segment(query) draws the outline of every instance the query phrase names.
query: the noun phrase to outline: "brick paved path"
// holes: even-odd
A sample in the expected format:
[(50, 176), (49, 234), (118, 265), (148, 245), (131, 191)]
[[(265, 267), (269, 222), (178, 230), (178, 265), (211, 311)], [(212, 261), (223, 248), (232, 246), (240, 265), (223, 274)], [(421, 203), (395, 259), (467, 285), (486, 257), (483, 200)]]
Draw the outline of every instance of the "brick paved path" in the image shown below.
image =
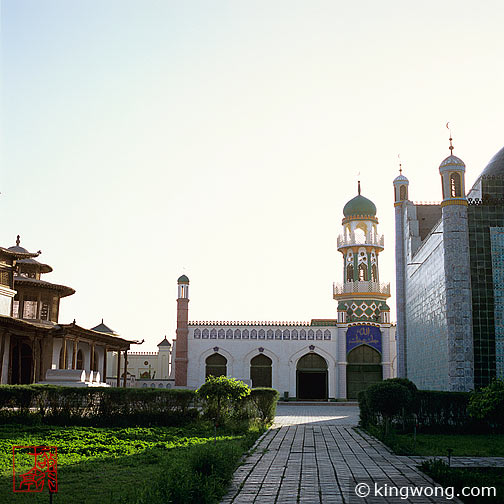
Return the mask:
[[(393, 503), (420, 503), (445, 502), (461, 503), (457, 498), (449, 500), (439, 496), (402, 499), (398, 497), (379, 496), (391, 491), (390, 487), (435, 487), (435, 483), (416, 468), (417, 461), (409, 457), (401, 457), (391, 454), (384, 445), (364, 433), (358, 433), (353, 428), (358, 422), (358, 408), (354, 406), (297, 406), (279, 405), (274, 426), (256, 443), (255, 450), (236, 471), (229, 492), (223, 499), (222, 504), (244, 504), (248, 503), (273, 504)], [(357, 483), (364, 483), (370, 486), (371, 494), (366, 498), (359, 498), (352, 491)], [(374, 496), (375, 483), (379, 491), (378, 496)]]

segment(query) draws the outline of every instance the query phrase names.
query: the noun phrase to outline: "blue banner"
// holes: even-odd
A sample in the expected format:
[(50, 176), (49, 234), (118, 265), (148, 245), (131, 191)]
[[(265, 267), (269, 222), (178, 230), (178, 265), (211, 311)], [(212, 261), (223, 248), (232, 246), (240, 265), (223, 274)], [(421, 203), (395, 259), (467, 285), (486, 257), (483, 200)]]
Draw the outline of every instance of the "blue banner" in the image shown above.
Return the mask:
[(380, 328), (375, 326), (360, 325), (358, 326), (352, 326), (348, 328), (346, 335), (346, 351), (348, 353), (356, 347), (362, 344), (367, 344), (382, 353), (382, 337)]

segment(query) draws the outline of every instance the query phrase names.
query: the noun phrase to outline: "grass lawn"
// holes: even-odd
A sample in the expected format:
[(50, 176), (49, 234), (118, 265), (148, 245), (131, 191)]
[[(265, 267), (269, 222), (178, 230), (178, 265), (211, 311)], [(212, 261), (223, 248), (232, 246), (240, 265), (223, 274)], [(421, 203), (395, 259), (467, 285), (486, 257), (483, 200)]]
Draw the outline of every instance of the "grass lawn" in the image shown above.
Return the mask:
[[(58, 494), (53, 497), (53, 503), (90, 503), (129, 502), (128, 497), (134, 494), (141, 487), (160, 478), (167, 462), (183, 453), (189, 447), (213, 442), (213, 427), (207, 424), (195, 424), (185, 427), (117, 428), (65, 427), (4, 425), (0, 427), (0, 500), (1, 504), (24, 502), (48, 502), (47, 489), (41, 494), (22, 495), (12, 493), (12, 445), (49, 445), (58, 447)], [(218, 443), (234, 444), (246, 438), (254, 438), (260, 435), (258, 431), (251, 434), (218, 433)], [(248, 439), (249, 446), (254, 439)]]
[(446, 456), (449, 448), (453, 449), (452, 456), (461, 456), (504, 457), (504, 435), (500, 434), (490, 435), (455, 434), (451, 435), (447, 434), (417, 434), (416, 440), (416, 444), (414, 443), (413, 434), (391, 434), (385, 439), (377, 434), (374, 430), (370, 430), (369, 433), (380, 439), (397, 454), (406, 455)]
[[(422, 464), (421, 469), (445, 488), (450, 487), (454, 488), (460, 499), (466, 504), (502, 504), (504, 501), (504, 468), (450, 468), (439, 460), (430, 460)], [(473, 494), (471, 497), (471, 489), (473, 489)]]

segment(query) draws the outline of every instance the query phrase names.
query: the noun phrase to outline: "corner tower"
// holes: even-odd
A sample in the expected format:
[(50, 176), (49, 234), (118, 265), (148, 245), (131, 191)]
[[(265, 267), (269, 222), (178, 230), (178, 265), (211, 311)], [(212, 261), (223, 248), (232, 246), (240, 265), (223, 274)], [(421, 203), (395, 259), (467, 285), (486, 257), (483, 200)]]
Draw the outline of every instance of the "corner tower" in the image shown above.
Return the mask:
[(178, 278), (177, 319), (177, 323), (175, 349), (175, 386), (187, 386), (188, 348), (188, 314), (189, 292), (189, 279), (185, 274)]
[(373, 202), (361, 195), (360, 182), (358, 182), (358, 195), (345, 204), (343, 211), (344, 217), (342, 221), (343, 233), (337, 238), (338, 249), (343, 255), (343, 284), (334, 284), (333, 291), (333, 298), (338, 301), (338, 323), (365, 322), (383, 322), (388, 323), (390, 318), (390, 310), (385, 300), (390, 296), (390, 285), (380, 283), (379, 272), (379, 254), (384, 248), (384, 237), (377, 232), (378, 219), (376, 217), (376, 207)]
[(450, 155), (442, 161), (439, 167), (442, 182), (443, 200), (441, 204), (442, 212), (444, 267), (445, 277), (447, 322), (448, 346), (448, 385), (450, 391), (466, 391), (474, 388), (474, 367), (472, 321), (472, 298), (470, 274), (470, 261), (467, 201), (465, 193), (465, 164), (461, 159), (453, 155), (452, 137), (450, 139)]
[(338, 348), (339, 396), (356, 400), (360, 391), (377, 382), (394, 376), (393, 364), (396, 349), (392, 347), (392, 334), (390, 322), (390, 310), (386, 302), (390, 294), (389, 284), (380, 283), (379, 268), (379, 254), (384, 248), (384, 239), (377, 231), (376, 205), (371, 201), (363, 196), (358, 182), (358, 195), (346, 204), (343, 210), (344, 217), (342, 221), (343, 231), (337, 242), (339, 251), (343, 257), (343, 283), (333, 285), (333, 298), (338, 301), (338, 322), (339, 344)]
[(393, 180), (394, 191), (395, 229), (396, 285), (396, 298), (397, 320), (396, 336), (397, 346), (397, 373), (398, 377), (407, 377), (406, 354), (406, 312), (405, 257), (404, 220), (408, 198), (409, 181), (402, 173), (402, 166), (400, 165), (400, 174)]

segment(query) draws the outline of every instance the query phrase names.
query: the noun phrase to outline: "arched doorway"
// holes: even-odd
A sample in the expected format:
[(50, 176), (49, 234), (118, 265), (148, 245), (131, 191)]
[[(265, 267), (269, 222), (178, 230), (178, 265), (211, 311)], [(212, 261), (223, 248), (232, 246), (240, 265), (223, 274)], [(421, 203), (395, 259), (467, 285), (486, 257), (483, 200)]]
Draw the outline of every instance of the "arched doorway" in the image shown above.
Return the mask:
[(326, 360), (321, 356), (315, 353), (309, 353), (300, 358), (297, 364), (297, 400), (323, 400), (328, 398), (328, 368)]
[(382, 374), (381, 356), (378, 351), (367, 345), (360, 345), (349, 352), (347, 359), (347, 399), (356, 399), (360, 391), (365, 389), (371, 385), (382, 380), (383, 372)]
[(264, 354), (260, 354), (251, 359), (250, 366), (250, 376), (252, 383), (252, 388), (261, 387), (272, 387), (272, 360)]
[(11, 384), (28, 384), (32, 383), (33, 361), (32, 350), (29, 344), (17, 341), (13, 344), (11, 358), (12, 365), (11, 370)]
[(205, 362), (206, 366), (205, 373), (205, 377), (212, 376), (218, 377), (219, 376), (227, 376), (227, 359), (219, 353), (215, 353), (206, 358)]

